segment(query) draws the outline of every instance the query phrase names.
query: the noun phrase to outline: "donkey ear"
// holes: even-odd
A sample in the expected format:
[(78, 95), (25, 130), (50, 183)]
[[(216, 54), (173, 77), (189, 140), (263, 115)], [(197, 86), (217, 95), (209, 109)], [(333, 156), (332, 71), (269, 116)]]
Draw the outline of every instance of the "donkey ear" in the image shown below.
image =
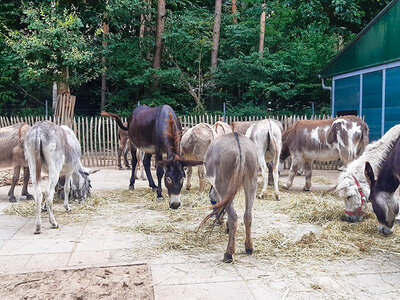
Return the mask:
[(181, 160), (181, 164), (184, 166), (194, 166), (203, 164), (203, 162), (201, 161), (185, 160)]
[(155, 162), (156, 166), (164, 168), (169, 164), (171, 163), (172, 159), (167, 159), (163, 160), (156, 160)]
[(364, 173), (367, 181), (370, 187), (372, 188), (375, 184), (375, 179), (373, 170), (369, 162), (366, 162), (365, 165), (365, 169)]

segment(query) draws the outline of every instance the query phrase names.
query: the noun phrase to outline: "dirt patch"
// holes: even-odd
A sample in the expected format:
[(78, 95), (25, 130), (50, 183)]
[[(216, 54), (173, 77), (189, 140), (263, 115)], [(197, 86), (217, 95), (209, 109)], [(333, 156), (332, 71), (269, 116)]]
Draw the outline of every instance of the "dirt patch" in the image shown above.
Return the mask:
[(62, 270), (47, 272), (40, 272), (0, 276), (0, 293), (3, 299), (72, 299), (76, 300), (93, 299), (153, 299), (153, 289), (151, 283), (151, 273), (148, 265), (135, 265), (129, 266), (94, 268), (71, 270)]

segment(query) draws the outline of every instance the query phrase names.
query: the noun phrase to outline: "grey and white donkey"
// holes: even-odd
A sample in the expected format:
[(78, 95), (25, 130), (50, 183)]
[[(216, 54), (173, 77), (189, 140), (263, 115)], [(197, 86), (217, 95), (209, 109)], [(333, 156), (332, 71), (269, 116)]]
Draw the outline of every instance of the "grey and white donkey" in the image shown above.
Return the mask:
[(278, 182), (279, 176), (278, 172), (279, 166), (279, 160), (282, 149), (282, 132), (276, 121), (267, 119), (255, 123), (247, 129), (246, 136), (256, 145), (258, 161), (262, 172), (263, 180), (263, 189), (258, 198), (265, 198), (268, 184), (268, 176), (269, 170), (267, 167), (267, 162), (272, 161), (272, 167), (274, 187), (274, 196), (275, 200), (279, 200), (279, 195)]
[[(71, 210), (68, 201), (68, 199), (72, 177), (76, 183), (82, 180), (88, 181), (88, 175), (94, 172), (83, 167), (80, 160), (81, 154), (81, 147), (73, 131), (68, 126), (60, 126), (48, 121), (42, 121), (33, 125), (27, 133), (25, 139), (25, 153), (32, 177), (32, 181), (35, 188), (36, 216), (36, 225), (35, 234), (41, 233), (41, 215), (42, 193), (40, 183), (42, 169), (49, 174), (48, 185), (45, 192), (46, 204), (49, 214), (49, 221), (53, 228), (58, 228), (53, 212), (53, 201), (56, 185), (60, 176), (65, 176), (64, 195), (64, 206), (67, 211)], [(85, 184), (82, 188), (89, 189), (90, 185)], [(80, 191), (87, 195), (89, 191)]]
[(364, 173), (366, 162), (369, 162), (374, 174), (379, 174), (383, 163), (392, 148), (394, 143), (400, 137), (400, 124), (389, 129), (382, 138), (368, 145), (365, 149), (363, 153), (359, 158), (348, 164), (346, 168), (340, 175), (335, 186), (333, 186), (330, 190), (339, 194), (344, 200), (345, 213), (348, 221), (353, 222), (361, 221), (367, 208), (367, 200), (370, 195), (370, 187)]
[(228, 245), (223, 260), (225, 262), (232, 262), (235, 251), (235, 237), (237, 229), (237, 221), (238, 217), (233, 206), (233, 200), (240, 187), (243, 187), (245, 194), (245, 205), (244, 220), (246, 232), (245, 247), (247, 254), (252, 254), (253, 250), (253, 245), (251, 235), (252, 211), (253, 203), (256, 195), (258, 171), (258, 164), (255, 145), (244, 135), (237, 133), (231, 133), (221, 136), (212, 141), (207, 151), (205, 164), (206, 170), (206, 176), (212, 186), (209, 194), (211, 201), (215, 201), (218, 203), (213, 206), (213, 211), (201, 222), (200, 227), (211, 217), (215, 215), (217, 221), (221, 218), (226, 210), (228, 217), (227, 222), (229, 233)]

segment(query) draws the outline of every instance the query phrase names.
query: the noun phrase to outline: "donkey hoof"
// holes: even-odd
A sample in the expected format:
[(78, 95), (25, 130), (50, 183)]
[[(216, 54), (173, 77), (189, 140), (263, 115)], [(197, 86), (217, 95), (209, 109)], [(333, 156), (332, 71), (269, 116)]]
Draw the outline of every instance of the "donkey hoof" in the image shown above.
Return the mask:
[(14, 203), (17, 202), (16, 197), (14, 196), (10, 196), (9, 201), (10, 202)]
[(59, 228), (58, 224), (53, 225), (52, 223), (51, 229), (59, 229)]
[(303, 191), (308, 191), (306, 192), (310, 191), (310, 188), (305, 187), (304, 186)]
[(134, 190), (134, 186), (133, 185), (129, 185), (129, 190), (132, 191)]
[(126, 167), (127, 170), (131, 170), (131, 167), (129, 166)]
[(41, 233), (41, 229), (40, 226), (37, 226), (35, 231), (34, 234), (40, 234)]
[(24, 194), (25, 197), (26, 195), (26, 199), (29, 200), (34, 200), (34, 198), (32, 194)]
[(279, 194), (275, 193), (274, 196), (276, 201), (279, 201), (280, 199), (280, 198)]
[(119, 170), (122, 170), (123, 169), (122, 166), (118, 166)]
[(233, 259), (232, 255), (227, 253), (224, 254), (223, 262), (228, 263), (232, 263)]
[(190, 186), (186, 186), (186, 190), (189, 191), (190, 191), (191, 186), (190, 188)]
[(259, 199), (263, 199), (263, 197), (264, 199), (263, 194), (259, 194), (258, 197)]
[(283, 188), (286, 190), (289, 190), (291, 188), (285, 184), (284, 186), (283, 184)]
[(250, 249), (244, 249), (246, 250), (246, 254), (250, 254), (249, 255), (253, 254), (253, 248), (248, 248)]
[(68, 206), (69, 207), (65, 207), (65, 210), (68, 212), (72, 211), (70, 210), (72, 209)]
[(41, 209), (42, 212), (46, 212), (47, 211), (47, 207), (45, 206), (44, 205)]

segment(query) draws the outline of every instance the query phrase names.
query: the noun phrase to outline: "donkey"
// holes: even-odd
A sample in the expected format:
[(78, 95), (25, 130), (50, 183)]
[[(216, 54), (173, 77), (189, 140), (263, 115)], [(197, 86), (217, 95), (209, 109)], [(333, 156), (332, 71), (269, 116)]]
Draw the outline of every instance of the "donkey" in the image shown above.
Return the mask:
[(41, 233), (41, 212), (42, 194), (40, 182), (42, 167), (49, 175), (49, 179), (48, 186), (45, 192), (46, 202), (45, 204), (49, 213), (49, 221), (53, 228), (59, 228), (54, 216), (53, 211), (53, 199), (56, 185), (60, 176), (65, 176), (64, 195), (64, 206), (67, 211), (71, 210), (68, 202), (68, 198), (70, 190), (71, 178), (75, 181), (82, 177), (83, 181), (88, 182), (89, 184), (84, 184), (82, 188), (87, 189), (81, 193), (89, 194), (90, 185), (88, 175), (94, 171), (83, 167), (80, 160), (81, 154), (81, 147), (73, 131), (68, 126), (59, 126), (49, 121), (44, 121), (34, 124), (28, 131), (25, 138), (25, 154), (27, 158), (30, 171), (32, 175), (32, 181), (35, 188), (36, 216), (36, 225), (35, 234)]
[[(130, 142), (137, 148), (145, 152), (144, 165), (145, 171), (151, 188), (157, 192), (157, 197), (162, 199), (162, 193), (161, 182), (165, 171), (165, 177), (164, 182), (170, 196), (169, 207), (173, 209), (179, 208), (180, 204), (180, 194), (185, 175), (183, 167), (199, 165), (203, 163), (202, 161), (191, 161), (183, 159), (180, 155), (180, 144), (182, 127), (179, 120), (170, 106), (166, 105), (155, 107), (149, 107), (145, 105), (141, 105), (134, 109), (126, 127), (122, 123), (121, 119), (118, 115), (102, 111), (100, 115), (114, 118), (120, 128), (128, 132)], [(137, 162), (136, 153), (136, 149), (132, 148), (131, 152), (132, 156), (132, 176), (131, 174), (129, 189), (133, 190), (135, 181), (135, 170)], [(152, 154), (155, 154), (156, 158), (158, 186), (155, 185), (150, 171), (150, 162)], [(167, 159), (163, 160), (162, 154), (167, 153)]]
[(274, 196), (276, 200), (279, 200), (278, 177), (279, 160), (282, 147), (282, 142), (281, 131), (278, 125), (271, 120), (263, 120), (252, 125), (247, 129), (246, 136), (256, 145), (258, 161), (261, 168), (263, 178), (264, 182), (262, 191), (258, 198), (265, 198), (268, 182), (268, 170), (266, 161), (273, 161), (272, 167), (274, 190)]
[(16, 198), (14, 194), (14, 189), (20, 178), (20, 169), (23, 168), (24, 174), (22, 192), (22, 196), (26, 196), (29, 200), (33, 199), (33, 195), (29, 194), (27, 188), (29, 180), (29, 174), (30, 176), (28, 165), (25, 159), (24, 150), (24, 141), (26, 134), (30, 127), (27, 123), (20, 123), (0, 129), (0, 168), (8, 168), (13, 167), (13, 174), (12, 183), (8, 195), (10, 202), (17, 202)]
[(253, 250), (253, 245), (251, 236), (252, 208), (256, 194), (258, 171), (258, 165), (255, 145), (246, 136), (236, 133), (232, 133), (218, 137), (212, 142), (207, 150), (205, 164), (207, 178), (212, 186), (209, 194), (211, 202), (219, 202), (212, 206), (213, 210), (200, 224), (199, 228), (211, 217), (215, 215), (218, 221), (226, 211), (228, 216), (227, 222), (229, 234), (228, 245), (223, 260), (225, 262), (232, 262), (235, 251), (235, 237), (237, 229), (237, 215), (233, 206), (233, 200), (239, 189), (242, 185), (245, 193), (245, 207), (244, 220), (246, 231), (245, 248), (247, 254), (252, 254)]
[(233, 132), (237, 132), (245, 135), (248, 129), (251, 125), (256, 124), (259, 122), (265, 121), (266, 120), (270, 120), (276, 124), (279, 128), (282, 133), (283, 129), (283, 126), (281, 122), (277, 120), (273, 119), (263, 119), (265, 120), (249, 121), (237, 121), (230, 123), (230, 126)]
[(375, 180), (374, 172), (369, 162), (366, 162), (365, 171), (365, 176), (370, 186), (370, 193), (369, 200), (372, 204), (373, 210), (378, 218), (378, 231), (386, 235), (392, 234), (394, 230), (393, 228), (395, 221), (395, 219), (399, 212), (399, 205), (398, 200), (394, 195), (400, 183), (400, 137), (396, 142), (394, 147), (385, 160), (377, 180)]
[[(129, 142), (128, 133), (120, 128), (118, 128), (117, 132), (119, 139), (119, 147), (117, 152), (118, 160), (118, 166), (121, 171), (122, 169), (121, 158), (122, 154), (124, 159), (124, 164), (127, 169), (131, 169), (130, 168), (127, 156), (131, 146)], [(123, 125), (127, 127), (127, 122), (124, 122)]]
[(217, 136), (219, 136), (227, 134), (232, 132), (232, 130), (230, 126), (226, 123), (221, 121), (217, 121), (212, 127), (212, 129), (216, 132)]
[(287, 181), (284, 186), (287, 190), (292, 186), (293, 180), (300, 166), (304, 166), (306, 181), (303, 190), (308, 192), (311, 186), (312, 164), (314, 160), (321, 161), (325, 161), (336, 160), (340, 158), (345, 165), (360, 156), (368, 143), (368, 125), (358, 117), (354, 116), (346, 116), (325, 120), (302, 120), (297, 122), (283, 133), (282, 139), (283, 145), (282, 144), (281, 160), (283, 161), (291, 156), (292, 161)]
[[(181, 147), (181, 153), (185, 159), (204, 161), (209, 144), (217, 137), (216, 133), (210, 125), (206, 123), (200, 123), (193, 127), (188, 130), (182, 137), (180, 145)], [(198, 171), (200, 190), (204, 190), (206, 182), (205, 181), (205, 170), (203, 165), (198, 165)], [(191, 185), (192, 167), (188, 166), (187, 174), (186, 189), (190, 191)]]
[(370, 186), (368, 183), (367, 179), (364, 175), (365, 165), (367, 161), (372, 169), (372, 173), (377, 174), (381, 174), (381, 169), (387, 156), (392, 150), (393, 146), (400, 136), (400, 125), (396, 125), (386, 132), (384, 136), (379, 140), (368, 145), (362, 155), (357, 159), (347, 165), (347, 167), (340, 175), (335, 186), (334, 186), (329, 190), (340, 194), (338, 195), (344, 199), (344, 204), (346, 217), (349, 222), (361, 221), (367, 207), (367, 200), (370, 196)]

